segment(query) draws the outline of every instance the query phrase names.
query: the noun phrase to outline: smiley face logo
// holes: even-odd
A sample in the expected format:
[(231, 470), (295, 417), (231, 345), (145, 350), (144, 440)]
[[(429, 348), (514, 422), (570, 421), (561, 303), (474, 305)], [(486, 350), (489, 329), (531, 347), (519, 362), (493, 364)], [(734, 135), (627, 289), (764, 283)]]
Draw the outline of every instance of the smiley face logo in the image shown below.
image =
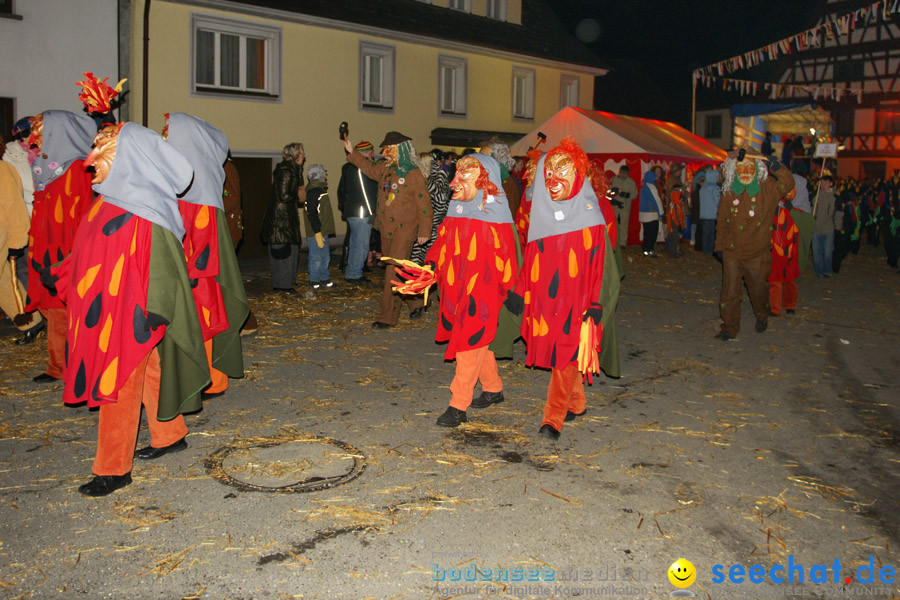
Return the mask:
[(669, 568), (667, 573), (670, 583), (677, 588), (688, 588), (694, 583), (697, 573), (696, 569), (692, 563), (685, 559), (679, 557)]

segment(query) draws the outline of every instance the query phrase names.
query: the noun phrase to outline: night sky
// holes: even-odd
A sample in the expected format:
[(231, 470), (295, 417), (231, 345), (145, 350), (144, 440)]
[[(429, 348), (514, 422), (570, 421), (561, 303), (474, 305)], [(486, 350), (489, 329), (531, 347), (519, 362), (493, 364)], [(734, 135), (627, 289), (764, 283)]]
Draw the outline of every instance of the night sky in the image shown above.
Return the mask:
[[(602, 59), (639, 61), (652, 81), (642, 84), (646, 89), (655, 84), (664, 100), (656, 103), (631, 102), (630, 106), (638, 106), (637, 112), (652, 113), (637, 115), (675, 121), (689, 126), (691, 98), (691, 74), (693, 69), (776, 41), (815, 25), (823, 0), (765, 0), (745, 1), (723, 0), (700, 0), (665, 2), (658, 0), (549, 0), (549, 4), (565, 25)], [(626, 85), (639, 79), (625, 77), (625, 81), (611, 79), (610, 86)]]

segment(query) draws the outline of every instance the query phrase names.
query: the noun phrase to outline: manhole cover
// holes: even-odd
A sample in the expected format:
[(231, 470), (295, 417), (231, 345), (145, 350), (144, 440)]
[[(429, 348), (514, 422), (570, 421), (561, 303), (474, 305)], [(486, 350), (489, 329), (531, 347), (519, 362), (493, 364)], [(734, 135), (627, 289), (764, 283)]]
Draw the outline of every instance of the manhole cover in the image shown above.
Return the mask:
[(364, 470), (365, 462), (363, 454), (352, 446), (330, 438), (321, 438), (313, 436), (291, 437), (282, 436), (270, 438), (254, 438), (246, 440), (238, 440), (213, 452), (205, 461), (206, 470), (217, 480), (245, 491), (286, 492), (311, 492), (334, 487), (355, 479)]

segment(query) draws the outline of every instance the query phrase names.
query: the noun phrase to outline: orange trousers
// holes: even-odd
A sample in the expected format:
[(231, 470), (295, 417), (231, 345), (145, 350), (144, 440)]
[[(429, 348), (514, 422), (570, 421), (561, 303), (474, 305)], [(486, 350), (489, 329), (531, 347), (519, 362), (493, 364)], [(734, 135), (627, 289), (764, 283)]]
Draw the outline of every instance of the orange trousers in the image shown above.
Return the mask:
[(145, 407), (151, 438), (151, 445), (158, 448), (168, 446), (185, 437), (189, 431), (181, 414), (169, 421), (157, 421), (160, 377), (160, 364), (158, 351), (155, 347), (137, 366), (118, 392), (118, 402), (105, 404), (100, 407), (97, 450), (92, 470), (95, 475), (123, 475), (131, 471), (140, 424), (141, 406)]
[(456, 373), (450, 386), (451, 394), (450, 406), (466, 412), (472, 401), (475, 384), (480, 381), (483, 392), (501, 392), (503, 388), (494, 353), (485, 346), (475, 349), (456, 353)]
[(551, 368), (551, 377), (543, 416), (542, 425), (549, 425), (558, 431), (562, 430), (567, 412), (582, 414), (586, 408), (586, 399), (582, 375), (575, 364), (571, 364), (562, 370)]
[(799, 292), (799, 288), (796, 279), (792, 281), (769, 281), (769, 299), (770, 309), (773, 314), (778, 315), (782, 314), (782, 308), (785, 310), (796, 310), (796, 308)]
[(226, 374), (216, 369), (212, 365), (212, 354), (213, 344), (212, 340), (204, 341), (205, 350), (211, 378), (211, 385), (203, 391), (206, 393), (218, 393), (226, 391), (228, 388), (228, 378)]
[(67, 308), (45, 308), (40, 311), (48, 323), (46, 327), (48, 352), (48, 364), (45, 374), (61, 379), (64, 375), (65, 361), (65, 350), (67, 330)]

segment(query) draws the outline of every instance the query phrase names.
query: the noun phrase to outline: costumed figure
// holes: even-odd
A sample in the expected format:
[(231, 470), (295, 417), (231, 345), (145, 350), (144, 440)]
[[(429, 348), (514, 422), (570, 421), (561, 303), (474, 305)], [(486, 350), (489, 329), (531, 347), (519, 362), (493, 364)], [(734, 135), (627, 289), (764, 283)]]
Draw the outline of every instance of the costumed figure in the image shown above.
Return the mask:
[(630, 169), (628, 165), (621, 165), (619, 172), (610, 182), (611, 201), (614, 207), (618, 225), (619, 236), (618, 245), (622, 247), (626, 246), (630, 221), (632, 203), (638, 194), (636, 185), (630, 174)]
[(667, 193), (669, 200), (669, 207), (666, 213), (667, 232), (666, 243), (666, 248), (667, 254), (671, 257), (679, 257), (683, 255), (680, 245), (680, 241), (687, 226), (685, 216), (684, 206), (682, 198), (684, 189), (680, 181), (675, 183), (668, 188)]
[(47, 321), (48, 364), (46, 371), (32, 379), (37, 382), (53, 382), (63, 377), (65, 364), (66, 308), (55, 290), (43, 287), (39, 274), (66, 257), (72, 251), (75, 234), (84, 212), (92, 202), (91, 175), (85, 171), (84, 159), (91, 150), (91, 145), (97, 130), (95, 123), (89, 116), (56, 110), (42, 112), (34, 118), (29, 143), (39, 151), (31, 167), (35, 191), (32, 217), (29, 233), (28, 261), (29, 265), (28, 284), (29, 303), (25, 311), (39, 309)]
[(715, 250), (723, 253), (723, 280), (720, 299), (720, 314), (723, 322), (717, 338), (724, 341), (735, 338), (740, 330), (740, 312), (742, 283), (746, 283), (756, 320), (756, 332), (761, 333), (767, 329), (769, 312), (767, 280), (771, 272), (772, 250), (772, 227), (779, 202), (795, 185), (790, 171), (773, 157), (768, 165), (761, 160), (747, 156), (743, 148), (737, 156), (728, 158), (723, 164), (724, 179), (717, 217)]
[(535, 176), (538, 163), (543, 154), (542, 152), (536, 149), (529, 149), (526, 154), (526, 160), (523, 179), (524, 189), (520, 203), (514, 218), (514, 222), (521, 247), (524, 248), (527, 243), (528, 230), (530, 222), (530, 215), (534, 186)]
[(776, 210), (772, 232), (771, 267), (769, 278), (769, 295), (770, 313), (775, 316), (782, 315), (782, 310), (792, 315), (796, 310), (799, 288), (796, 280), (800, 277), (799, 261), (800, 231), (793, 218), (792, 213), (793, 206), (792, 201), (795, 197), (796, 186), (785, 197)]
[[(181, 239), (185, 234), (176, 196), (190, 185), (193, 175), (189, 160), (155, 133), (133, 122), (103, 127), (84, 165), (95, 167), (94, 189), (99, 195), (87, 211), (75, 235), (72, 253), (42, 278), (45, 285), (54, 286), (68, 308), (67, 363), (63, 401), (68, 404), (86, 403), (90, 407), (99, 406), (98, 440), (92, 480), (78, 488), (82, 495), (103, 496), (130, 483), (133, 458), (151, 459), (186, 448), (187, 427), (181, 414), (201, 409), (200, 392), (210, 383), (200, 325), (191, 291)], [(145, 409), (152, 440), (151, 445), (135, 452), (142, 405)]]
[[(439, 228), (438, 237), (426, 256), (424, 269), (418, 269), (410, 262), (401, 275), (410, 277), (410, 282), (398, 286), (398, 291), (416, 293), (437, 281), (440, 292), (440, 315), (435, 341), (448, 343), (444, 358), (456, 361), (456, 374), (450, 386), (450, 407), (436, 420), (439, 426), (454, 427), (467, 420), (466, 412), (469, 406), (481, 409), (504, 400), (502, 384), (494, 354), (488, 347), (495, 337), (500, 309), (507, 294), (514, 286), (521, 256), (506, 196), (501, 186), (500, 168), (496, 160), (484, 154), (471, 154), (459, 160), (451, 186), (453, 193), (446, 217)], [(473, 401), (473, 390), (480, 381), (482, 390), (480, 397)]]
[(426, 177), (428, 192), (432, 207), (432, 228), (429, 240), (423, 245), (416, 244), (413, 248), (410, 259), (418, 264), (423, 265), (427, 253), (437, 238), (438, 229), (447, 213), (450, 196), (448, 173), (441, 168), (444, 154), (437, 150), (433, 150), (431, 154), (423, 153), (420, 158), (425, 168), (422, 174)]
[[(395, 131), (387, 133), (381, 144), (382, 154), (386, 160), (374, 163), (353, 148), (348, 140), (344, 140), (344, 148), (347, 153), (347, 160), (361, 170), (363, 174), (379, 183), (379, 188), (374, 226), (380, 233), (382, 254), (397, 259), (409, 259), (414, 242), (423, 245), (428, 241), (432, 224), (432, 208), (425, 180), (419, 165), (419, 159), (409, 137)], [(425, 313), (423, 299), (417, 295), (404, 298), (394, 292), (392, 283), (397, 270), (389, 265), (385, 270), (384, 283), (379, 316), (372, 326), (378, 328), (387, 328), (398, 324), (402, 302), (406, 302), (410, 310), (410, 318), (419, 318)]]
[[(27, 343), (34, 340), (44, 328), (45, 324), (38, 311), (25, 312), (24, 301), (25, 293), (16, 274), (17, 260), (23, 260), (27, 244), (29, 225), (29, 216), (23, 197), (22, 186), (16, 168), (11, 164), (0, 160), (0, 261), (0, 309), (11, 319), (18, 330), (24, 333), (24, 337), (16, 343)], [(0, 157), (3, 157), (4, 143), (0, 138)]]
[(511, 357), (512, 338), (506, 321), (508, 315), (523, 315), (520, 328), (514, 335), (523, 337), (527, 347), (526, 365), (551, 370), (551, 378), (539, 435), (552, 440), (558, 439), (565, 421), (574, 419), (586, 411), (586, 402), (583, 378), (604, 369), (608, 376), (619, 377), (617, 343), (611, 338), (600, 358), (601, 342), (614, 317), (620, 285), (620, 279), (613, 252), (615, 229), (609, 230), (600, 203), (590, 181), (590, 164), (582, 148), (570, 138), (565, 138), (560, 145), (540, 159), (537, 169), (528, 239), (521, 272), (514, 291), (509, 294), (504, 304), (507, 314), (501, 315), (503, 333), (492, 346), (497, 357)]
[(249, 313), (248, 303), (225, 215), (222, 192), (226, 177), (224, 166), (228, 153), (228, 140), (224, 133), (204, 120), (184, 113), (166, 114), (166, 124), (163, 134), (165, 140), (188, 159), (194, 173), (193, 183), (177, 203), (185, 231), (183, 244), (192, 291), (200, 324), (212, 383), (202, 394), (207, 399), (223, 394), (228, 389), (228, 377), (238, 378), (243, 376), (243, 369), (240, 330)]

